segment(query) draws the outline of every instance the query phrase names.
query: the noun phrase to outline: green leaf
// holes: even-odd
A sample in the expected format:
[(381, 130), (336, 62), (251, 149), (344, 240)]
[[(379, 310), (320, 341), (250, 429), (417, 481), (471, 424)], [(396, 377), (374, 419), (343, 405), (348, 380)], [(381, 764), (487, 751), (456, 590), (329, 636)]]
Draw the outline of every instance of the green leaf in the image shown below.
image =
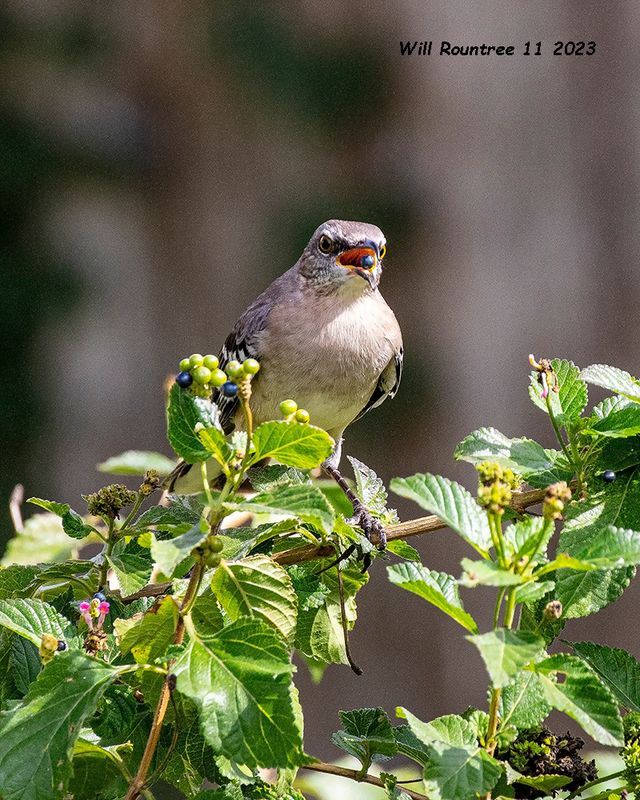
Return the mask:
[(485, 427), (472, 432), (455, 448), (454, 457), (459, 460), (463, 460), (476, 465), (488, 460), (497, 463), (522, 475), (533, 486), (544, 486), (557, 481), (570, 479), (574, 472), (563, 455), (556, 450), (546, 450), (536, 441), (525, 438), (511, 439), (492, 427)]
[(430, 570), (422, 565), (413, 562), (392, 565), (387, 567), (388, 577), (391, 582), (423, 598), (438, 608), (472, 633), (476, 633), (478, 629), (475, 620), (464, 610), (455, 578), (447, 574)]
[[(615, 698), (606, 686), (601, 682), (593, 671), (579, 658), (560, 653), (551, 656), (535, 665), (534, 669), (540, 677), (545, 699), (551, 706), (566, 714), (580, 724), (585, 731), (601, 744), (619, 746), (623, 745), (623, 736), (622, 723)], [(555, 678), (558, 674), (564, 677), (564, 681), (559, 684)]]
[(297, 616), (297, 597), (290, 578), (285, 569), (264, 554), (248, 557), (233, 563), (222, 562), (213, 574), (211, 585), (213, 591), (221, 605), (231, 619), (235, 620), (242, 616), (259, 618), (269, 624), (280, 634), (287, 645), (292, 645), (295, 632)]
[[(567, 360), (554, 358), (551, 363), (557, 379), (559, 391), (551, 390), (549, 396), (552, 411), (559, 425), (563, 427), (578, 419), (587, 404), (588, 397), (587, 386), (581, 375), (579, 368), (572, 362)], [(542, 398), (542, 386), (539, 381), (539, 375), (538, 371), (533, 371), (530, 376), (529, 395), (534, 404), (546, 413), (548, 412), (546, 400)]]
[(515, 782), (529, 786), (546, 795), (555, 795), (557, 790), (572, 782), (572, 778), (561, 775), (537, 775), (535, 776), (522, 776), (517, 778)]
[(428, 796), (433, 800), (467, 800), (471, 797), (488, 793), (497, 783), (502, 773), (502, 765), (479, 747), (452, 747), (441, 742), (435, 742), (429, 746), (430, 760), (424, 771), (425, 788)]
[(401, 725), (393, 728), (394, 736), (398, 753), (407, 757), (415, 761), (422, 766), (427, 765), (429, 758), (429, 754), (427, 746), (414, 734), (409, 725)]
[(170, 443), (175, 452), (188, 463), (193, 463), (205, 461), (210, 457), (210, 452), (201, 442), (196, 432), (196, 427), (208, 428), (213, 427), (219, 428), (219, 413), (216, 405), (207, 399), (197, 397), (187, 390), (181, 389), (175, 382), (171, 388), (169, 396), (167, 435)]
[(272, 492), (259, 494), (250, 500), (232, 504), (226, 504), (230, 509), (278, 515), (294, 515), (313, 526), (328, 533), (332, 531), (335, 518), (335, 513), (320, 490), (316, 487), (311, 485), (293, 485), (279, 488)]
[(505, 569), (495, 562), (483, 560), (475, 561), (465, 558), (461, 559), (461, 565), (464, 571), (461, 583), (470, 588), (480, 585), (495, 586), (510, 586), (524, 583), (526, 579), (522, 576)]
[[(323, 572), (319, 577), (313, 574), (319, 569), (317, 564), (300, 565), (291, 572), (295, 577), (294, 585), (299, 592), (302, 586), (304, 593), (299, 594), (299, 609), (296, 633), (296, 648), (308, 658), (320, 663), (349, 663), (346, 654), (337, 574), (335, 569)], [(358, 565), (350, 565), (341, 570), (344, 592), (346, 625), (348, 630), (353, 629), (357, 616), (357, 608), (355, 598), (357, 591), (368, 582), (368, 575), (363, 573)], [(319, 581), (320, 587), (313, 582), (314, 578)]]
[(147, 585), (151, 575), (153, 564), (149, 550), (140, 546), (135, 540), (127, 543), (121, 538), (115, 545), (111, 554), (105, 558), (116, 574), (123, 596), (133, 594)]
[(469, 641), (473, 643), (478, 649), (494, 686), (500, 688), (506, 686), (527, 665), (539, 657), (544, 650), (545, 643), (542, 638), (528, 631), (514, 631), (502, 628), (498, 628), (483, 634), (464, 637)]
[(272, 627), (256, 619), (239, 619), (221, 630), (216, 636), (191, 640), (185, 652), (177, 661), (173, 670), (177, 678), (177, 690), (192, 699), (198, 707), (204, 736), (215, 751), (230, 759), (253, 768), (264, 767), (295, 767), (303, 761), (301, 734), (294, 712), (291, 691), (291, 678), (293, 667), (281, 638)]
[(571, 555), (578, 560), (589, 563), (595, 568), (611, 569), (624, 566), (637, 565), (640, 561), (640, 532), (616, 527), (609, 525), (605, 529), (592, 533), (588, 536), (578, 536), (578, 530), (572, 540)]
[(272, 458), (282, 464), (303, 469), (309, 469), (317, 467), (331, 454), (335, 443), (331, 436), (322, 429), (309, 424), (303, 425), (292, 421), (282, 420), (274, 420), (258, 425), (253, 434), (252, 441), (254, 452), (251, 458), (251, 464), (266, 458)]
[[(640, 470), (634, 469), (619, 476), (615, 482), (593, 493), (585, 500), (574, 501), (567, 507), (565, 524), (561, 532), (558, 544), (559, 550), (573, 556), (585, 551), (591, 540), (604, 544), (610, 526), (636, 531), (640, 529), (640, 506), (635, 499), (640, 491)], [(580, 617), (595, 613), (620, 597), (634, 573), (634, 566), (610, 570), (597, 570), (587, 573), (576, 572), (572, 570), (560, 570), (556, 576), (556, 596), (563, 606), (563, 616), (568, 619)]]
[(477, 744), (475, 731), (472, 724), (459, 715), (446, 715), (435, 719), (428, 723), (423, 722), (405, 708), (399, 706), (395, 711), (398, 717), (407, 719), (410, 729), (420, 742), (428, 745), (437, 742), (456, 747), (474, 746)]
[(198, 429), (196, 433), (199, 440), (211, 457), (212, 457), (223, 467), (230, 461), (233, 455), (233, 450), (229, 445), (223, 432), (216, 427), (208, 427), (206, 428)]
[(73, 634), (73, 629), (69, 621), (57, 612), (54, 608), (44, 601), (35, 599), (5, 599), (0, 601), (0, 625), (29, 640), (37, 647), (41, 645), (42, 634), (49, 633), (59, 639), (65, 639)]
[(31, 594), (29, 589), (35, 577), (40, 573), (40, 569), (31, 565), (14, 565), (4, 567), (0, 569), (0, 598), (2, 599), (14, 597), (23, 594)]
[(553, 590), (555, 586), (555, 581), (537, 581), (527, 583), (517, 587), (515, 591), (515, 598), (517, 603), (531, 603), (540, 599)]
[(32, 565), (49, 562), (59, 562), (76, 558), (83, 543), (67, 535), (64, 531), (61, 519), (56, 515), (49, 513), (35, 513), (28, 518), (21, 529), (9, 540), (1, 562), (3, 566), (14, 565)]
[(351, 456), (347, 456), (352, 466), (356, 482), (356, 495), (360, 499), (367, 509), (374, 513), (381, 514), (386, 512), (388, 496), (386, 490), (382, 481), (372, 469), (357, 459)]
[(289, 467), (279, 464), (255, 464), (249, 471), (247, 476), (249, 479), (252, 487), (258, 492), (270, 492), (283, 485), (300, 484), (308, 484), (312, 481), (307, 473), (293, 467)]
[(439, 516), (449, 527), (460, 535), (481, 554), (485, 555), (491, 546), (491, 537), (486, 513), (482, 510), (470, 493), (461, 485), (440, 476), (419, 473), (408, 478), (393, 478), (389, 486), (396, 494), (413, 500), (424, 509)]
[(544, 721), (551, 711), (551, 707), (545, 698), (540, 676), (535, 672), (526, 671), (516, 676), (514, 681), (503, 689), (500, 702), (500, 716), (503, 727), (512, 726), (519, 730), (536, 727)]
[(347, 712), (340, 710), (339, 715), (344, 729), (332, 734), (331, 740), (338, 747), (358, 759), (361, 763), (364, 771), (368, 770), (374, 757), (378, 755), (389, 757), (396, 755), (397, 747), (393, 729), (385, 712), (381, 707), (360, 709)]
[(34, 681), (41, 670), (41, 663), (38, 648), (31, 642), (20, 636), (11, 636), (11, 651), (9, 668), (12, 673), (15, 686), (21, 696), (25, 695), (29, 689), (29, 685)]
[(55, 514), (61, 518), (64, 532), (73, 539), (82, 539), (92, 532), (93, 528), (85, 523), (83, 519), (76, 511), (72, 510), (68, 504), (64, 504), (33, 497), (26, 501), (41, 507)]
[(535, 551), (538, 555), (534, 559), (534, 563), (543, 559), (546, 554), (546, 547), (554, 532), (554, 525), (540, 516), (536, 517), (527, 516), (523, 519), (507, 526), (503, 533), (507, 555), (511, 557), (513, 561), (517, 561), (521, 558), (531, 556)]
[(159, 540), (154, 536), (151, 546), (151, 553), (155, 562), (163, 573), (168, 576), (172, 575), (178, 564), (190, 555), (191, 551), (202, 543), (208, 537), (208, 530), (202, 531), (198, 523), (187, 532), (173, 539)]
[(637, 404), (628, 404), (618, 410), (612, 411), (604, 418), (592, 423), (589, 427), (585, 428), (582, 432), (588, 435), (596, 435), (614, 438), (626, 438), (640, 434), (640, 406)]
[(149, 470), (155, 470), (160, 476), (169, 475), (175, 466), (175, 461), (157, 452), (129, 450), (112, 457), (96, 466), (99, 471), (111, 474), (126, 475), (143, 475)]
[(405, 560), (415, 562), (420, 562), (421, 558), (419, 553), (415, 548), (410, 545), (403, 539), (393, 539), (387, 543), (387, 551)]
[(640, 383), (627, 372), (618, 368), (600, 364), (594, 364), (582, 370), (581, 375), (582, 379), (587, 382), (609, 390), (621, 395), (635, 402), (640, 402)]
[(600, 679), (615, 695), (622, 706), (631, 711), (640, 712), (640, 663), (629, 653), (621, 649), (608, 647), (590, 642), (570, 643), (577, 655), (598, 675)]
[(165, 597), (158, 606), (145, 613), (141, 620), (132, 627), (128, 627), (125, 633), (121, 636), (120, 645), (121, 652), (125, 655), (130, 652), (137, 663), (149, 663), (164, 654), (165, 650), (173, 640), (178, 620), (178, 611), (176, 603), (171, 597)]
[(91, 657), (79, 651), (69, 651), (58, 654), (42, 671), (21, 704), (0, 715), (0, 783), (4, 797), (13, 800), (49, 800), (63, 795), (63, 789), (71, 774), (71, 753), (83, 722), (93, 713), (102, 694), (117, 674), (117, 670), (100, 660)]
[[(84, 739), (78, 739), (73, 750), (73, 774), (68, 787), (68, 796), (74, 798), (89, 798), (93, 800), (120, 800), (125, 796), (128, 784), (119, 770), (122, 758), (118, 753), (116, 747), (103, 747)], [(122, 744), (121, 749), (126, 750), (127, 746)]]
[(134, 528), (138, 529), (148, 526), (158, 527), (167, 526), (173, 526), (186, 523), (192, 526), (198, 523), (202, 515), (203, 505), (193, 496), (169, 495), (170, 506), (153, 506), (141, 514), (133, 524)]

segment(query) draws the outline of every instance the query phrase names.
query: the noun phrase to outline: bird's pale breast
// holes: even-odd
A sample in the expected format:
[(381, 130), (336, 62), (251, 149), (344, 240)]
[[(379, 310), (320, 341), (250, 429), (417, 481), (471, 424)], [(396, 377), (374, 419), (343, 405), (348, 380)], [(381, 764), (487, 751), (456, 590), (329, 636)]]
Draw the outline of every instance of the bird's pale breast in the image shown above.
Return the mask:
[[(312, 423), (338, 435), (361, 411), (373, 393), (380, 375), (401, 346), (401, 335), (395, 316), (379, 293), (375, 291), (345, 300), (332, 295), (315, 297), (304, 305), (308, 312), (302, 314), (294, 297), (272, 310), (259, 348), (262, 353), (260, 379), (256, 381), (252, 405), (256, 422), (278, 417), (279, 402), (289, 396), (309, 411)], [(277, 382), (269, 375), (278, 376)]]

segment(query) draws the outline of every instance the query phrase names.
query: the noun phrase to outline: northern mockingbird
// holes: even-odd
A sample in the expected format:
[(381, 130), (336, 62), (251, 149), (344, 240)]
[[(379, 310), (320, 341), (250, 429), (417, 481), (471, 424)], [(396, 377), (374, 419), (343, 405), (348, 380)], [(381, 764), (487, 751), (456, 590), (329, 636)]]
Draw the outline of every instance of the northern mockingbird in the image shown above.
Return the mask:
[[(353, 523), (361, 526), (366, 536), (384, 546), (385, 538), (382, 526), (356, 497), (338, 470), (344, 432), (348, 425), (396, 393), (401, 377), (403, 358), (402, 335), (395, 316), (378, 290), (386, 248), (385, 237), (377, 226), (360, 222), (329, 220), (317, 228), (295, 265), (277, 279), (247, 308), (224, 343), (220, 357), (221, 369), (230, 361), (256, 358), (261, 364), (260, 373), (253, 379), (251, 403), (255, 424), (278, 417), (279, 403), (289, 396), (310, 413), (312, 423), (326, 430), (336, 442), (333, 452), (323, 465), (324, 469), (341, 487), (353, 505)], [(214, 399), (220, 410), (220, 420), (226, 433), (242, 426), (242, 415), (237, 398), (229, 398), (216, 391)]]

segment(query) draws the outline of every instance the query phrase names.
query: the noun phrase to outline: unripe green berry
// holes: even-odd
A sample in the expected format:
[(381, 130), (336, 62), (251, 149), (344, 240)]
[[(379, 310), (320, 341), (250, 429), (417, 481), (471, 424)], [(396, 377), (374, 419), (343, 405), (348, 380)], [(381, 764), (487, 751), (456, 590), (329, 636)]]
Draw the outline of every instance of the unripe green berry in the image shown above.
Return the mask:
[(198, 366), (193, 372), (193, 377), (196, 382), (202, 385), (209, 383), (211, 376), (211, 370), (204, 366)]
[(227, 380), (227, 376), (224, 371), (218, 369), (214, 369), (211, 376), (210, 382), (213, 386), (218, 387), (222, 386)]
[(298, 407), (296, 402), (292, 399), (288, 399), (281, 402), (279, 406), (280, 411), (283, 416), (287, 417), (293, 415), (297, 411)]
[(210, 552), (215, 553), (221, 553), (224, 547), (224, 544), (221, 538), (217, 536), (214, 536), (209, 539), (208, 545)]
[(310, 415), (308, 411), (304, 409), (298, 409), (295, 415), (296, 421), (300, 423), (308, 423), (310, 419)]
[(243, 363), (243, 370), (246, 374), (250, 375), (254, 375), (258, 372), (260, 368), (260, 364), (256, 359), (252, 358), (247, 358)]
[(205, 562), (208, 567), (216, 567), (220, 564), (221, 560), (221, 555), (218, 553), (211, 552), (206, 555)]
[(202, 354), (194, 353), (189, 358), (189, 362), (191, 367), (198, 367), (202, 365), (204, 360)]
[(189, 358), (183, 358), (179, 363), (179, 367), (180, 371), (189, 371), (191, 367), (191, 363)]
[(219, 359), (214, 355), (209, 354), (204, 357), (203, 361), (203, 365), (207, 368), (212, 371), (217, 369), (219, 365)]
[(243, 372), (243, 367), (237, 360), (233, 360), (228, 362), (225, 368), (226, 373), (229, 377), (234, 378), (241, 376)]

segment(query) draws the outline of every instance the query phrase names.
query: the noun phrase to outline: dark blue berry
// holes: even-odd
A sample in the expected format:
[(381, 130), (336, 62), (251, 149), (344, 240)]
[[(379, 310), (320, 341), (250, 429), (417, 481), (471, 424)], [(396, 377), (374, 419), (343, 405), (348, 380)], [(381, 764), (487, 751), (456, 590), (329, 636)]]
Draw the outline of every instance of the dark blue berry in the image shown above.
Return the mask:
[(222, 385), (221, 390), (224, 396), (231, 398), (235, 397), (237, 395), (238, 389), (237, 385), (231, 381), (227, 381)]
[(602, 473), (602, 478), (605, 482), (610, 483), (616, 480), (616, 473), (612, 470), (607, 470)]
[(104, 593), (102, 592), (98, 592), (93, 595), (93, 598), (98, 600), (102, 602), (106, 601), (106, 597)]
[(67, 644), (62, 640), (58, 640), (57, 646), (57, 650), (60, 651), (65, 651), (67, 648)]
[(373, 266), (375, 262), (375, 260), (374, 256), (370, 255), (366, 255), (362, 257), (361, 262), (362, 267), (367, 268), (369, 268)]
[(181, 371), (176, 377), (176, 383), (182, 388), (187, 388), (193, 383), (193, 378), (189, 371)]

